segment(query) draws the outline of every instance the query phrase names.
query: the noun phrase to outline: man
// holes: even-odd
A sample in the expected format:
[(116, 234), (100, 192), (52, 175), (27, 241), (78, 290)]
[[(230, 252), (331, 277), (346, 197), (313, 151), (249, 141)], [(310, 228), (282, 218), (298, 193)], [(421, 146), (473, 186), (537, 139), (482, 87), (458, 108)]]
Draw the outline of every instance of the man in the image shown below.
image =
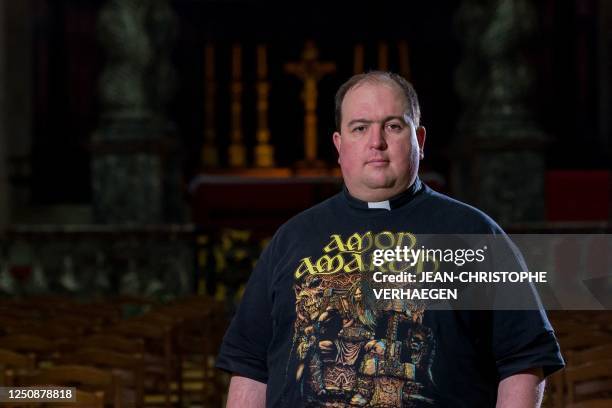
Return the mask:
[(419, 125), (420, 109), (413, 86), (399, 76), (388, 72), (372, 72), (351, 77), (336, 94), (336, 131), (333, 135), (345, 184), (343, 192), (289, 220), (278, 231), (262, 255), (248, 283), (241, 306), (225, 336), (216, 366), (233, 373), (228, 398), (228, 407), (368, 406), (379, 407), (537, 407), (541, 402), (545, 376), (564, 366), (557, 343), (544, 313), (538, 310), (509, 312), (497, 311), (428, 310), (420, 304), (395, 301), (375, 304), (365, 283), (376, 269), (367, 248), (392, 248), (417, 244), (419, 234), (504, 234), (483, 212), (430, 190), (417, 177), (419, 162), (424, 156), (426, 129)]

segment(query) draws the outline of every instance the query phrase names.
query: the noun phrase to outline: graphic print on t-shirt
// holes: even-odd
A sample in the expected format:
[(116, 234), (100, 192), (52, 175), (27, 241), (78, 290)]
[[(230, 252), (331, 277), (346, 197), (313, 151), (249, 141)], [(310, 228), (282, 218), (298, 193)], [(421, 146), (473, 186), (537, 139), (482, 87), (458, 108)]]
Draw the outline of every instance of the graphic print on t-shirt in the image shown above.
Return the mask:
[(322, 253), (301, 259), (295, 270), (294, 285), (296, 304), (292, 358), (296, 360), (295, 372), (288, 372), (289, 379), (298, 382), (306, 406), (350, 407), (361, 406), (380, 408), (429, 406), (434, 404), (434, 381), (430, 371), (435, 357), (436, 341), (432, 331), (422, 324), (425, 308), (424, 304), (403, 300), (373, 300), (372, 290), (368, 287), (369, 277), (374, 271), (393, 272), (407, 271), (411, 266), (407, 263), (393, 263), (382, 266), (373, 266), (371, 254), (373, 250), (416, 245), (416, 236), (406, 232), (368, 232), (349, 235), (332, 234), (327, 245), (322, 248)]

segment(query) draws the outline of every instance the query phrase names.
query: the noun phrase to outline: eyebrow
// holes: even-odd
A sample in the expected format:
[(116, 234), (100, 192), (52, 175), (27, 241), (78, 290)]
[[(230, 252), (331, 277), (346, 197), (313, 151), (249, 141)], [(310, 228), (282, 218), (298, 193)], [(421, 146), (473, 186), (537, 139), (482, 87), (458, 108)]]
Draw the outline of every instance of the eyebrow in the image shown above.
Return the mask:
[[(347, 126), (349, 127), (354, 125), (357, 124), (364, 124), (379, 123), (379, 121), (370, 120), (368, 119), (358, 118), (352, 120), (348, 122)], [(402, 121), (403, 123), (407, 123), (403, 116), (388, 116), (383, 119), (380, 123), (385, 123), (392, 120), (396, 119)]]

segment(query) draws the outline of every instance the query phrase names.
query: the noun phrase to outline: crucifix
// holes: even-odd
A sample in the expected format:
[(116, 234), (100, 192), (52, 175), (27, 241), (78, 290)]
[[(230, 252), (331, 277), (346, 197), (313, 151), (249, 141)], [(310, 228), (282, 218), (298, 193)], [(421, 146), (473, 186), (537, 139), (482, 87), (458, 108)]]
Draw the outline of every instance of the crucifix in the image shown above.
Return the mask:
[(302, 96), (305, 108), (304, 131), (304, 141), (305, 159), (298, 163), (299, 167), (308, 168), (320, 168), (326, 166), (323, 162), (317, 158), (317, 117), (316, 113), (317, 99), (317, 83), (321, 78), (327, 74), (335, 72), (336, 67), (335, 63), (329, 62), (318, 62), (318, 51), (313, 41), (307, 41), (304, 48), (301, 61), (297, 62), (293, 62), (285, 64), (285, 71), (296, 76), (304, 82), (304, 86)]

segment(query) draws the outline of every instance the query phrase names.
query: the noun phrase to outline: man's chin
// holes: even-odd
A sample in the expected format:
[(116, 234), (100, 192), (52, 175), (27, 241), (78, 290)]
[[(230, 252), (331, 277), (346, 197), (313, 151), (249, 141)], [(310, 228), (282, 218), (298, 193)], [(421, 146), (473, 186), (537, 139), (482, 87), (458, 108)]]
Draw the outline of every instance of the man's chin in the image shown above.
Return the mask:
[(386, 190), (393, 189), (395, 185), (395, 183), (391, 180), (370, 180), (364, 184), (368, 189), (373, 190)]

